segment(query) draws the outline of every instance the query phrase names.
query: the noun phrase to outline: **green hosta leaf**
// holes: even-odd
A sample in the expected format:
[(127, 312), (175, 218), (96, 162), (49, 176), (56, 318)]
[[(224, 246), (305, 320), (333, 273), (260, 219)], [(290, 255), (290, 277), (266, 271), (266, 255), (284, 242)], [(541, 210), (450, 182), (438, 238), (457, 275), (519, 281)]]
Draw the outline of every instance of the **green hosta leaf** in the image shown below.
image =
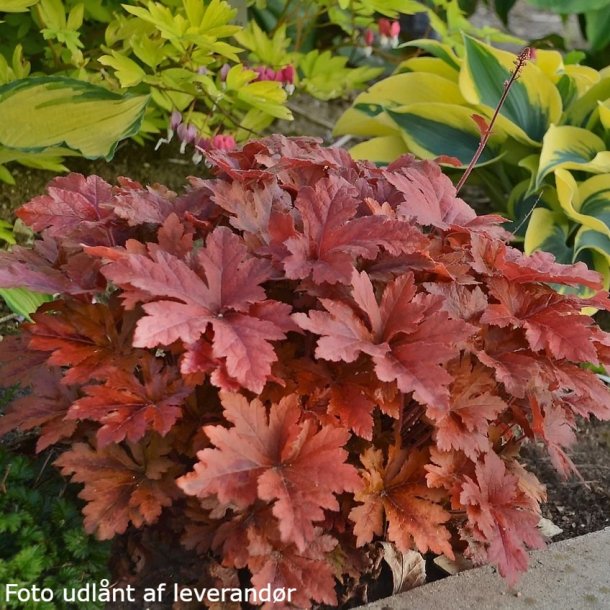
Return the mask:
[(31, 291), (25, 288), (2, 288), (0, 291), (0, 297), (2, 297), (11, 311), (31, 321), (30, 315), (36, 311), (41, 304), (53, 300), (53, 296)]
[(599, 9), (610, 6), (609, 0), (528, 0), (528, 3), (536, 7), (562, 14), (582, 13), (587, 11)]
[(0, 0), (0, 12), (15, 13), (25, 12), (32, 6), (38, 3), (39, 0)]
[(536, 188), (540, 187), (544, 179), (548, 174), (561, 168), (582, 171), (592, 173), (602, 173), (610, 171), (610, 151), (606, 151), (603, 140), (588, 130), (577, 127), (552, 125), (544, 137), (535, 185)]
[(386, 136), (376, 137), (364, 142), (355, 145), (349, 150), (350, 154), (354, 159), (361, 160), (368, 160), (380, 165), (387, 165), (402, 155), (409, 152), (403, 138), (399, 135), (390, 135)]
[(603, 174), (591, 177), (578, 185), (572, 176), (567, 170), (559, 169), (556, 173), (556, 182), (559, 201), (566, 215), (573, 220), (610, 238), (610, 174)]
[[(386, 111), (400, 129), (408, 149), (420, 157), (429, 159), (442, 155), (455, 156), (465, 166), (469, 163), (478, 147), (480, 139), (480, 131), (471, 117), (473, 111), (462, 106), (440, 103), (416, 103)], [(480, 158), (479, 165), (495, 161), (500, 155), (499, 146), (500, 138), (492, 136)]]
[(586, 37), (590, 45), (593, 52), (599, 52), (610, 44), (610, 2), (606, 2), (605, 8), (603, 8), (587, 12), (585, 16), (586, 22)]
[[(530, 62), (523, 69), (521, 76), (514, 83), (498, 118), (498, 127), (524, 143), (534, 144), (541, 142), (550, 124), (558, 122), (562, 112), (562, 103), (561, 96), (551, 80), (534, 63)], [(472, 104), (481, 104), (487, 106), (486, 113), (491, 116), (502, 95), (504, 83), (510, 78), (515, 59), (514, 54), (494, 48), (465, 35), (465, 58), (460, 75), (460, 89), (466, 100)]]
[(118, 142), (138, 133), (149, 96), (123, 96), (85, 82), (61, 77), (37, 77), (15, 81), (0, 88), (0, 145), (20, 151), (37, 152), (50, 147), (64, 146), (77, 151), (87, 158), (112, 158)]

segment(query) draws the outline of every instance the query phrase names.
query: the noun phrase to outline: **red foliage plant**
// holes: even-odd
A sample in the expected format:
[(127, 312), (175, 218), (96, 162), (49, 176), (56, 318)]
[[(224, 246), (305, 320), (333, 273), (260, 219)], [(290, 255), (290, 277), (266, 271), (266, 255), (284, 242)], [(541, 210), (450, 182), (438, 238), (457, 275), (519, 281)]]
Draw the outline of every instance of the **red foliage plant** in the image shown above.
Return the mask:
[[(0, 257), (0, 284), (59, 294), (1, 346), (6, 376), (32, 386), (32, 394), (18, 399), (0, 421), (0, 431), (38, 429), (38, 451), (54, 444), (61, 453), (55, 464), (82, 485), (86, 529), (102, 538), (160, 525), (219, 568), (214, 574), (249, 573), (251, 586), (295, 587), (295, 607), (344, 603), (347, 589), (371, 568), (376, 543), (384, 538), (400, 548), (451, 556), (463, 552), (479, 563), (491, 562), (511, 584), (527, 566), (527, 549), (544, 545), (537, 527), (545, 489), (517, 460), (524, 438), (544, 442), (557, 469), (566, 476), (576, 470), (564, 450), (573, 441), (576, 416), (610, 418), (610, 392), (583, 363), (610, 363), (610, 337), (581, 312), (585, 306), (609, 309), (598, 275), (581, 264), (565, 267), (543, 252), (528, 257), (508, 245), (498, 216), (476, 216), (435, 163), (404, 157), (385, 168), (353, 161), (345, 151), (321, 147), (315, 140), (274, 136), (233, 151), (208, 152), (215, 178), (195, 179), (180, 197), (160, 185), (146, 188), (126, 178), (111, 186), (97, 176), (70, 175), (53, 179), (46, 194), (21, 207), (17, 215), (39, 234), (31, 249), (18, 247)], [(589, 287), (591, 298), (558, 293), (551, 285)]]

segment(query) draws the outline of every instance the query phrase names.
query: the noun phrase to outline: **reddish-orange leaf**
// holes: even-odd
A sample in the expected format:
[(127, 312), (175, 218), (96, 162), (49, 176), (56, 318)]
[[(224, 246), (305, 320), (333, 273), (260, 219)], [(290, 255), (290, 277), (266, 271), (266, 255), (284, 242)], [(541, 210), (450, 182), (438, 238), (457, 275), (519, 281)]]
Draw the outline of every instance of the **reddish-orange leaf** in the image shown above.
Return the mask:
[(65, 476), (71, 475), (74, 482), (84, 483), (84, 487), (78, 496), (87, 502), (83, 510), (85, 531), (95, 533), (99, 539), (110, 539), (116, 534), (124, 533), (130, 523), (137, 527), (154, 523), (159, 517), (164, 507), (170, 506), (180, 493), (175, 484), (177, 469), (176, 461), (166, 457), (171, 448), (161, 440), (153, 438), (149, 443), (128, 444), (128, 450), (118, 445), (113, 445), (97, 450), (84, 443), (77, 443), (68, 451), (62, 454), (55, 462)]
[(179, 374), (178, 370), (168, 365), (164, 367), (162, 362), (146, 353), (138, 363), (139, 379), (136, 371), (116, 371), (109, 377), (104, 385), (91, 385), (84, 388), (87, 396), (76, 401), (70, 409), (68, 419), (89, 419), (100, 422), (103, 426), (97, 431), (98, 447), (103, 447), (111, 443), (117, 443), (125, 439), (134, 442), (139, 441), (150, 430), (157, 432), (162, 436), (168, 433), (182, 413), (181, 406), (188, 395), (192, 393), (192, 388), (185, 385)]
[(357, 537), (358, 546), (371, 542), (374, 536), (383, 535), (385, 519), (388, 523), (388, 538), (397, 545), (402, 552), (415, 547), (425, 554), (428, 550), (454, 557), (449, 540), (451, 535), (444, 525), (450, 518), (450, 514), (437, 502), (443, 495), (440, 490), (430, 489), (426, 484), (424, 467), (427, 461), (426, 455), (422, 452), (412, 451), (408, 453), (391, 449), (386, 466), (381, 450), (369, 449), (360, 457), (365, 469), (362, 473), (365, 483), (365, 488), (355, 494), (355, 499), (363, 504), (351, 510), (350, 518), (354, 523), (354, 532)]
[(454, 379), (451, 387), (450, 410), (429, 408), (428, 413), (434, 420), (436, 430), (435, 437), (437, 446), (441, 451), (462, 450), (471, 460), (476, 460), (478, 454), (489, 450), (488, 425), (501, 413), (509, 407), (496, 392), (497, 384), (490, 369), (473, 363), (469, 357), (465, 356), (448, 368)]
[(517, 477), (507, 471), (503, 460), (494, 453), (490, 451), (476, 465), (476, 480), (466, 476), (460, 499), (466, 507), (468, 518), (475, 536), (481, 542), (486, 544), (488, 561), (498, 566), (500, 572), (511, 584), (515, 584), (521, 572), (526, 570), (528, 563), (527, 548), (543, 548), (544, 541), (537, 527), (540, 517), (538, 504), (519, 488)]
[(195, 470), (179, 480), (178, 484), (188, 494), (204, 498), (215, 493), (222, 504), (232, 503), (242, 508), (249, 506), (258, 498), (273, 503), (273, 513), (277, 519), (283, 541), (295, 543), (302, 551), (314, 535), (313, 523), (324, 519), (324, 509), (339, 510), (335, 495), (344, 491), (353, 491), (359, 487), (360, 480), (354, 467), (345, 463), (347, 452), (343, 449), (350, 435), (344, 429), (327, 426), (317, 430), (312, 420), (299, 422), (301, 412), (295, 395), (286, 397), (278, 404), (272, 405), (269, 415), (263, 404), (255, 399), (251, 404), (240, 394), (222, 393), (224, 414), (234, 427), (210, 426), (204, 430), (216, 448), (198, 452), (199, 463), (195, 464)]

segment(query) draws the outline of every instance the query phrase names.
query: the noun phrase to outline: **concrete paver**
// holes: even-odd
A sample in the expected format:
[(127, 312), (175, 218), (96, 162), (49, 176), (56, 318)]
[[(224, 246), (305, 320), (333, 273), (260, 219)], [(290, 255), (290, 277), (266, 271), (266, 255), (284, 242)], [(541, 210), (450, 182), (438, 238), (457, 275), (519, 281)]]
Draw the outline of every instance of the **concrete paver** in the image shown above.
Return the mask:
[(361, 610), (575, 610), (610, 610), (610, 528), (550, 545), (546, 549), (530, 553), (530, 568), (515, 588), (510, 590), (502, 578), (489, 566), (466, 571), (439, 581), (422, 586), (405, 593), (362, 606)]

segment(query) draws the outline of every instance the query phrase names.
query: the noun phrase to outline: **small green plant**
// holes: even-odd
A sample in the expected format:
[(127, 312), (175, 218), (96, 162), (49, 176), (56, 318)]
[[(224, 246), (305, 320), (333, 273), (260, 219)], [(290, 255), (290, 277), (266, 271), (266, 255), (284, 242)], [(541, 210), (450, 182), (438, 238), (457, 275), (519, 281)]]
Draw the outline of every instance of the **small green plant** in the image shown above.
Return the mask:
[[(54, 610), (58, 607), (53, 603), (38, 602), (10, 603), (3, 599), (6, 583), (13, 583), (26, 588), (35, 585), (41, 588), (46, 587), (55, 592), (82, 586), (89, 582), (98, 582), (107, 575), (107, 563), (109, 556), (109, 545), (95, 540), (84, 532), (77, 500), (65, 483), (48, 464), (50, 455), (42, 456), (35, 460), (13, 453), (0, 445), (0, 575), (0, 610)], [(79, 603), (79, 609), (94, 610), (103, 606), (93, 603)], [(2, 402), (6, 402), (7, 390), (3, 390)]]

